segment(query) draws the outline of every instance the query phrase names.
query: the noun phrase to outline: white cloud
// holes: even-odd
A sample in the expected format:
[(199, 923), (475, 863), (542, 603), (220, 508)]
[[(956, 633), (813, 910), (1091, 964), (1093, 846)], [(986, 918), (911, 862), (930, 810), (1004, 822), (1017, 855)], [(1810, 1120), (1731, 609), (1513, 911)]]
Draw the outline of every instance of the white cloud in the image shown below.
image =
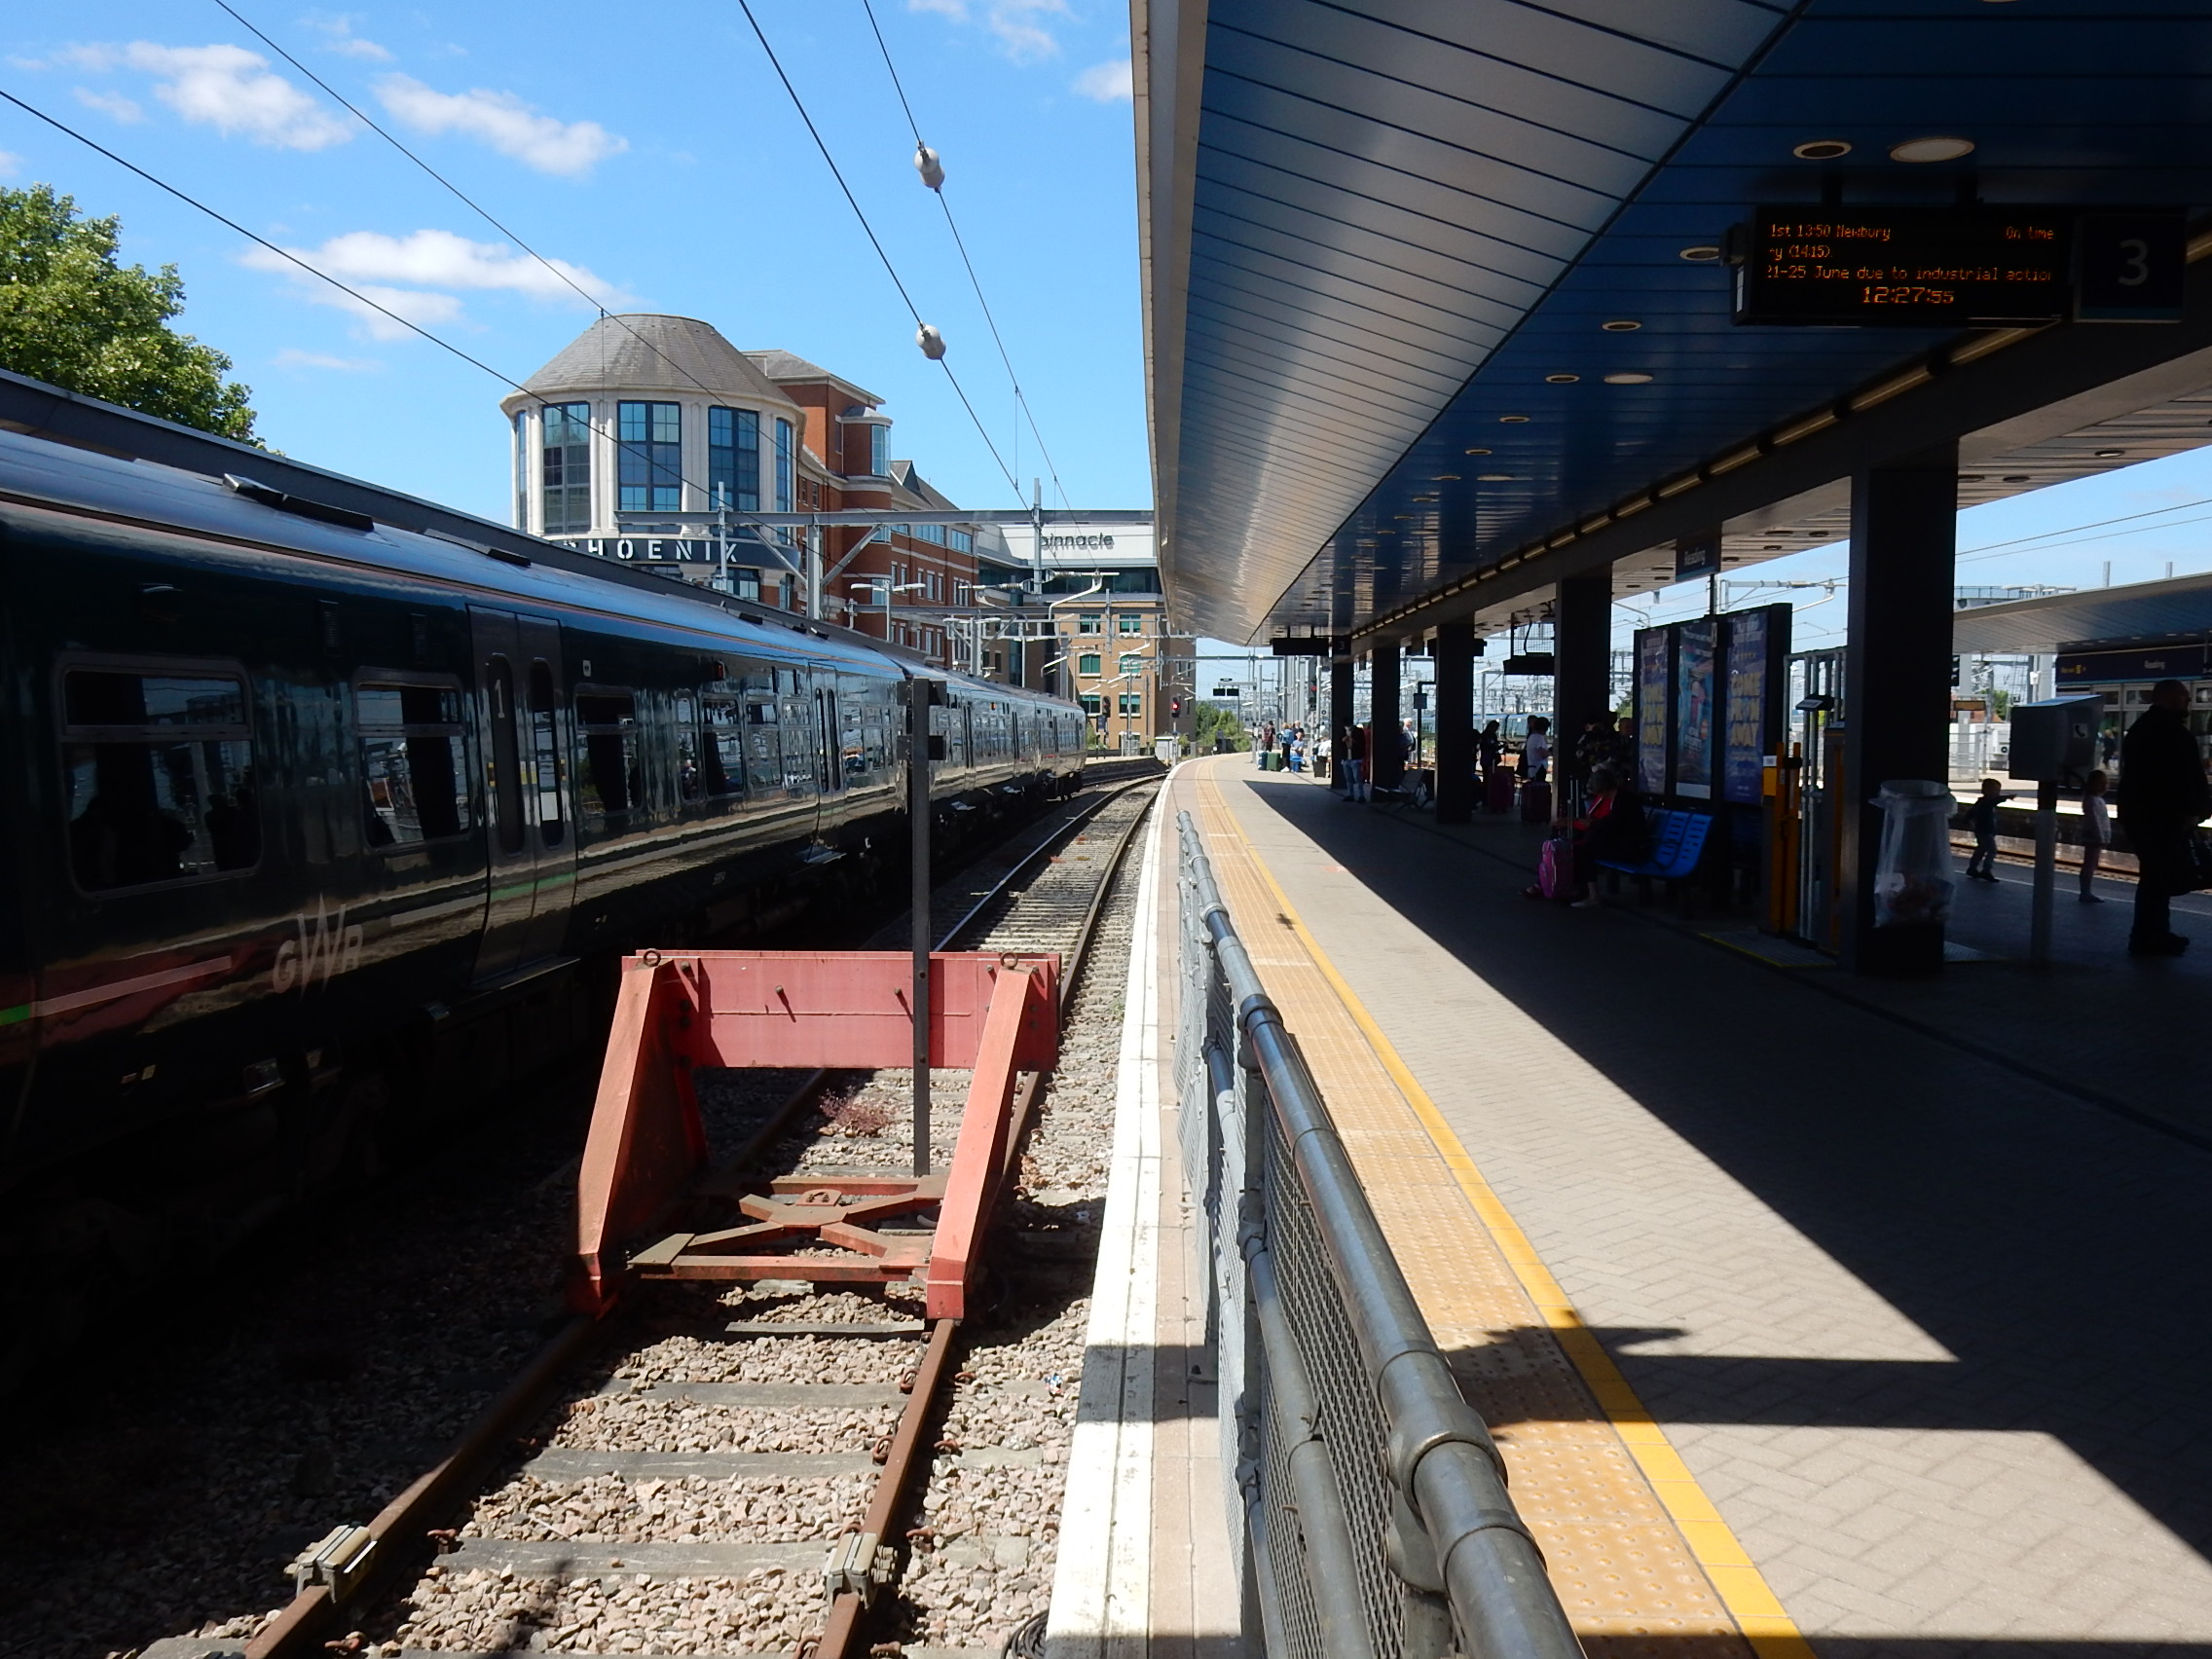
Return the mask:
[(25, 164), (22, 157), (11, 152), (0, 151), (0, 177), (14, 177), (18, 175)]
[[(424, 229), (402, 239), (368, 231), (342, 234), (314, 248), (296, 247), (285, 250), (405, 319), (428, 327), (462, 320), (463, 301), (454, 290), (512, 293), (542, 302), (584, 305), (570, 280), (610, 311), (636, 305), (634, 298), (580, 266), (554, 259), (548, 266), (497, 242), (477, 242), (449, 232)], [(276, 252), (256, 246), (240, 256), (244, 266), (292, 277), (303, 298), (351, 313), (369, 339), (407, 339), (412, 331), (341, 290), (311, 276)]]
[(391, 61), (393, 54), (377, 42), (352, 34), (354, 16), (341, 14), (333, 16), (311, 18), (309, 23), (328, 36), (324, 50), (357, 58), (375, 61)]
[(351, 139), (353, 129), (285, 79), (269, 71), (267, 58), (237, 46), (170, 47), (138, 40), (124, 46), (92, 45), (69, 48), (55, 59), (88, 70), (134, 69), (157, 77), (154, 94), (189, 122), (212, 126), (225, 135), (243, 134), (257, 144), (314, 151)]
[(379, 359), (343, 357), (324, 353), (288, 348), (279, 351), (274, 360), (276, 366), (282, 368), (329, 370), (343, 372), (380, 372), (387, 366)]
[(136, 124), (144, 120), (144, 111), (137, 102), (121, 93), (98, 92), (79, 86), (72, 89), (75, 97), (86, 106), (104, 112), (120, 123), (128, 125)]
[(435, 134), (456, 130), (479, 139), (494, 149), (543, 172), (574, 176), (589, 171), (599, 161), (628, 149), (628, 140), (590, 121), (565, 123), (536, 111), (514, 94), (476, 88), (464, 93), (442, 93), (403, 74), (391, 74), (378, 82), (378, 96), (392, 116), (415, 130)]
[[(1061, 49), (1058, 40), (1042, 21), (1047, 18), (1071, 16), (1066, 0), (980, 0), (976, 10), (984, 27), (996, 37), (1004, 54), (1019, 64), (1058, 55)], [(908, 0), (909, 11), (940, 15), (960, 23), (972, 20), (972, 12), (968, 0)]]
[(1080, 73), (1073, 82), (1073, 90), (1084, 96), (1102, 103), (1130, 100), (1133, 95), (1132, 64), (1128, 58), (1118, 58), (1092, 65)]

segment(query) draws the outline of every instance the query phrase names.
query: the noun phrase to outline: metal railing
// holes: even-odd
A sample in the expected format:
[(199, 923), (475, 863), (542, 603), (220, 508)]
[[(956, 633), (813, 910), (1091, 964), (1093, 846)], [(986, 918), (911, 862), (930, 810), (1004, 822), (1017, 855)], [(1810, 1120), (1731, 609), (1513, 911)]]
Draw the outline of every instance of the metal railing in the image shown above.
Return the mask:
[(1180, 1006), (1175, 1058), (1181, 1154), (1208, 1242), (1210, 1336), (1219, 1358), (1224, 1469), (1229, 1471), (1232, 1537), (1271, 1659), (1435, 1659), (1456, 1649), (1476, 1659), (1580, 1659), (1580, 1648), (1547, 1577), (1539, 1551), (1506, 1493), (1504, 1464), (1483, 1419), (1465, 1402), (1392, 1255), (1296, 1042), (1261, 984), (1221, 899), (1193, 818), (1180, 814)]

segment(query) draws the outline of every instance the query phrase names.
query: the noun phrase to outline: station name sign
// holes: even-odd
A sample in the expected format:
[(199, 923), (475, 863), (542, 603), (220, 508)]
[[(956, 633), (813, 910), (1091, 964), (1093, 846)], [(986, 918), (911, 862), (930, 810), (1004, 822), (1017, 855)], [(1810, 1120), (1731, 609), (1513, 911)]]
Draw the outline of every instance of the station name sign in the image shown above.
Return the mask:
[(2069, 207), (1792, 205), (1760, 207), (1732, 234), (1735, 322), (1757, 325), (1947, 327), (2035, 324), (2058, 321), (2180, 321), (2186, 262), (2183, 214), (2177, 209), (2086, 210)]

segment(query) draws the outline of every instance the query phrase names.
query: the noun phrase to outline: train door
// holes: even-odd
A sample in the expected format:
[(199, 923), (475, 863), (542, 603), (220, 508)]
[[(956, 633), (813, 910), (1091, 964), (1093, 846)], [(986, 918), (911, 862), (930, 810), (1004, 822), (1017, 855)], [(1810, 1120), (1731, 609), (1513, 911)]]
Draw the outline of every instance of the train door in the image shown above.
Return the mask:
[(566, 723), (558, 626), (548, 619), (471, 607), (477, 673), (477, 720), (485, 777), (489, 888), (475, 977), (490, 980), (560, 952), (574, 889), (575, 854), (566, 763)]

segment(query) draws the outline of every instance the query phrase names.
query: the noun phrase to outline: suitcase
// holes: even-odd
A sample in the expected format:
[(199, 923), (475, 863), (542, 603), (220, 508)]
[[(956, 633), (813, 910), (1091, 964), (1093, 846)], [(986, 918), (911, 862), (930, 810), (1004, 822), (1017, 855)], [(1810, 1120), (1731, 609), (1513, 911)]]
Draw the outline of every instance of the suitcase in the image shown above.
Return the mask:
[(1487, 778), (1486, 811), (1502, 814), (1512, 811), (1516, 786), (1516, 775), (1509, 770), (1499, 767), (1492, 769)]
[(1552, 797), (1549, 782), (1534, 779), (1523, 786), (1520, 794), (1521, 820), (1526, 823), (1548, 824), (1552, 817)]
[(1537, 876), (1537, 887), (1545, 899), (1564, 903), (1572, 898), (1573, 846), (1570, 838), (1560, 834), (1546, 839), (1540, 855)]

